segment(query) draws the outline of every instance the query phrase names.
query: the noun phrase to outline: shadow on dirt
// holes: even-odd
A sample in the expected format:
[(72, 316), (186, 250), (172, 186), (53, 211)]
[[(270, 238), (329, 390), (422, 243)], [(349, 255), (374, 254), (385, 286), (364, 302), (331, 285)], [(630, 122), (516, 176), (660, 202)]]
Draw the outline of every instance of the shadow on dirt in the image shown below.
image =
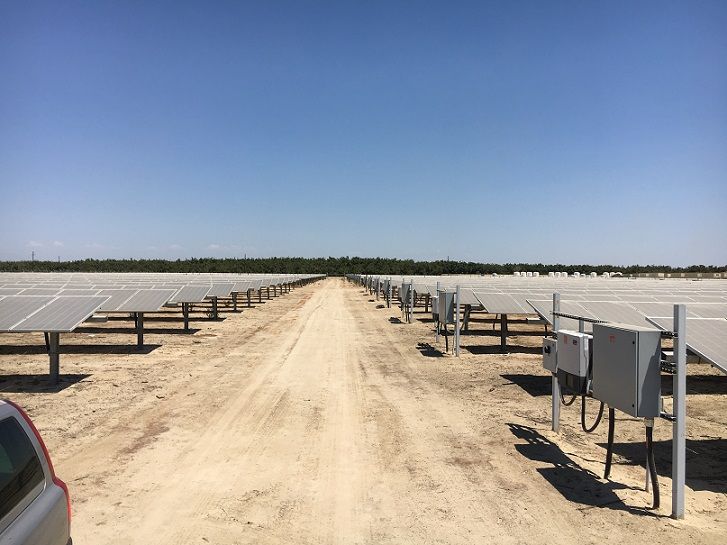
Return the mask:
[(4, 393), (57, 393), (91, 376), (88, 374), (61, 374), (57, 384), (53, 384), (48, 376), (42, 375), (20, 375), (4, 374), (0, 376), (0, 396)]
[[(625, 505), (615, 491), (631, 487), (612, 481), (603, 481), (600, 476), (582, 467), (569, 457), (555, 444), (531, 427), (509, 423), (508, 426), (513, 435), (524, 442), (515, 445), (516, 450), (526, 458), (549, 466), (535, 470), (568, 501), (591, 507), (599, 507), (624, 511), (635, 514), (660, 518), (667, 518), (644, 507), (640, 508)], [(644, 506), (652, 499), (644, 492)]]

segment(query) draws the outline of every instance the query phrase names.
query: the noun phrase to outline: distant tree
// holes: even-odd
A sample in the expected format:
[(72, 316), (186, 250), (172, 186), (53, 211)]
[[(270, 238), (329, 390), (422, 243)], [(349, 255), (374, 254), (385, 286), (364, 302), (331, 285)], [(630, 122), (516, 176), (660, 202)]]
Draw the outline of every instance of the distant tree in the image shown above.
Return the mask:
[(719, 266), (692, 265), (684, 267), (674, 267), (663, 265), (632, 265), (626, 266), (581, 264), (577, 265), (530, 263), (485, 263), (444, 260), (426, 261), (415, 261), (410, 259), (349, 257), (330, 257), (324, 258), (283, 257), (238, 259), (234, 258), (193, 258), (182, 260), (136, 259), (89, 259), (63, 262), (49, 261), (0, 261), (0, 271), (7, 272), (167, 272), (190, 273), (260, 273), (325, 274), (336, 276), (352, 273), (395, 275), (490, 274), (511, 274), (516, 271), (536, 271), (544, 275), (549, 271), (581, 272), (586, 274), (592, 272), (598, 273), (618, 271), (626, 275), (651, 272), (677, 273), (681, 272), (702, 273), (727, 272), (727, 265)]

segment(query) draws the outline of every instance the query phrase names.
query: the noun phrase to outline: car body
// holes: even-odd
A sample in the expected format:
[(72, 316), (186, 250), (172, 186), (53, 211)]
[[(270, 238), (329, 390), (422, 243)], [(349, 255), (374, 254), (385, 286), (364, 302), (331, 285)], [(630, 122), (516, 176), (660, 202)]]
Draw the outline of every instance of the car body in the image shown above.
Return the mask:
[(70, 526), (71, 521), (70, 498), (66, 485), (55, 474), (50, 457), (41, 437), (28, 415), (12, 401), (0, 400), (0, 545), (71, 545)]

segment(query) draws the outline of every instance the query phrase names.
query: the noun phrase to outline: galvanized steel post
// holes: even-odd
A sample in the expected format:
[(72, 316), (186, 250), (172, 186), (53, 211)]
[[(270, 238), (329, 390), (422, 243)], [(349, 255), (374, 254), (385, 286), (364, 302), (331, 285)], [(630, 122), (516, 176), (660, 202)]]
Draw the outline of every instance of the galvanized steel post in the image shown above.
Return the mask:
[(460, 288), (459, 283), (456, 287), (455, 302), (455, 314), (456, 312), (455, 321), (455, 356), (459, 357), (460, 353)]
[(672, 511), (671, 516), (676, 519), (683, 519), (685, 514), (685, 491), (686, 421), (686, 308), (684, 304), (674, 305), (674, 324), (673, 328), (676, 335), (674, 342), (674, 358), (677, 372), (673, 375), (673, 414), (674, 412), (672, 447)]
[[(553, 373), (551, 378), (552, 390), (552, 398), (551, 402), (552, 416), (552, 431), (559, 432), (560, 404), (560, 389), (556, 373)], [(560, 294), (556, 292), (553, 295), (553, 314), (552, 323), (553, 333), (557, 336), (557, 332), (559, 328), (559, 317), (556, 313), (560, 312)]]
[[(438, 316), (437, 324), (436, 322), (435, 327), (435, 343), (439, 343), (439, 337), (440, 321), (441, 317), (438, 315), (439, 309), (435, 309)], [(439, 308), (440, 288), (440, 283), (441, 282), (437, 281), (436, 286), (437, 300), (437, 304)], [(433, 309), (433, 313), (435, 311), (434, 307)]]

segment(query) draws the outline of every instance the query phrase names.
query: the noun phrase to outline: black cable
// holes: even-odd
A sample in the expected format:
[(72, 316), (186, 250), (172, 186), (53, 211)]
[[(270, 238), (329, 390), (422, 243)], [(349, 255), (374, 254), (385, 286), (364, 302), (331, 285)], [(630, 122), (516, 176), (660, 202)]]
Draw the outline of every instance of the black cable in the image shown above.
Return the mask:
[(444, 326), (445, 345), (445, 352), (448, 352), (448, 338), (447, 325), (445, 321)]
[(603, 415), (604, 409), (604, 403), (600, 401), (600, 406), (598, 415), (595, 422), (591, 428), (588, 428), (585, 423), (585, 417), (586, 395), (581, 396), (582, 400), (581, 415), (581, 425), (583, 430), (587, 433), (591, 433), (597, 428), (601, 421)]
[(568, 406), (572, 405), (575, 401), (577, 397), (577, 394), (573, 394), (570, 400), (571, 401), (566, 402), (564, 394), (561, 391), (560, 396), (561, 402), (564, 406)]
[(611, 465), (612, 465), (613, 445), (614, 440), (615, 420), (615, 408), (609, 408), (608, 419), (609, 417), (608, 439), (606, 459), (604, 475), (604, 479), (608, 479), (610, 475)]
[(652, 509), (658, 509), (660, 505), (660, 495), (658, 479), (655, 464), (653, 449), (653, 426), (646, 426), (646, 433), (647, 457), (647, 464), (651, 479), (653, 496), (653, 502)]

